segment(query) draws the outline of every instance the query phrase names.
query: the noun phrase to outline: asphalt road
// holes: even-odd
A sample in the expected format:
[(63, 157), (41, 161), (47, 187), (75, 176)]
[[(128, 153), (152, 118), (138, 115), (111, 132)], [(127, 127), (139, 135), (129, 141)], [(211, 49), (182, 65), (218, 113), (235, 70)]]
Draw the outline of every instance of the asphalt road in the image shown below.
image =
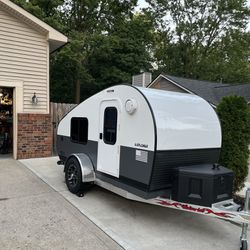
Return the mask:
[(122, 249), (121, 247), (88, 219), (76, 208), (72, 205), (62, 196), (30, 171), (19, 162), (11, 159), (0, 159), (0, 249), (8, 250), (9, 249), (70, 249), (117, 250)]

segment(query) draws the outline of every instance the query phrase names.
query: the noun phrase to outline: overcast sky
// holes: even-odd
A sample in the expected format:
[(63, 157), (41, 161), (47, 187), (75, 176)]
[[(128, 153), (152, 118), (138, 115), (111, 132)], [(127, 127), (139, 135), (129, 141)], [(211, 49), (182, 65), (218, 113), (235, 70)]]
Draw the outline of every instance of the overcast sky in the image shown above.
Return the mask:
[[(138, 3), (139, 6), (141, 7), (145, 7), (146, 5), (146, 4), (145, 0), (139, 0)], [(248, 0), (248, 4), (250, 7), (250, 0)]]
[[(138, 9), (141, 8), (146, 7), (147, 6), (147, 2), (146, 4), (145, 0), (139, 0), (138, 3)], [(250, 8), (250, 0), (247, 0), (248, 5)], [(248, 29), (250, 32), (250, 22), (249, 20)]]
[[(146, 5), (146, 4), (145, 0), (140, 0), (138, 1), (138, 5), (141, 9), (141, 7), (145, 7)], [(249, 0), (249, 1), (250, 1), (250, 0)]]

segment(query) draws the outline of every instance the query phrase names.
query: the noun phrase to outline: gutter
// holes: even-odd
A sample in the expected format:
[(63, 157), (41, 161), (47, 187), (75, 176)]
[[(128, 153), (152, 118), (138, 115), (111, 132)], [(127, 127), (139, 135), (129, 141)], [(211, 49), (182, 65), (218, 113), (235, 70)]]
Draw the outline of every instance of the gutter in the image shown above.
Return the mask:
[(56, 49), (54, 51), (50, 52), (50, 55), (54, 53), (55, 52), (56, 52), (60, 50), (70, 43), (71, 41), (69, 38), (68, 41)]

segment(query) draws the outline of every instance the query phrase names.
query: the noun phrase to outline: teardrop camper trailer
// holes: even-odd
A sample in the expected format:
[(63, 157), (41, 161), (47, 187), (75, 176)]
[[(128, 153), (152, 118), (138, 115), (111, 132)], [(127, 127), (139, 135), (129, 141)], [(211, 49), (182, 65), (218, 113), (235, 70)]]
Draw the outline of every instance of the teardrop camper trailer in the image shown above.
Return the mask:
[[(70, 163), (66, 161), (73, 154), (85, 154), (91, 163), (91, 169), (97, 178), (137, 195), (146, 199), (169, 194), (176, 174), (176, 168), (182, 166), (190, 166), (216, 163), (219, 157), (221, 144), (221, 130), (218, 118), (212, 107), (204, 100), (194, 95), (141, 88), (137, 88), (125, 85), (119, 85), (102, 91), (83, 102), (65, 116), (59, 124), (57, 146), (59, 156), (62, 161), (66, 163), (65, 168), (66, 172)], [(69, 189), (73, 192), (79, 191), (71, 186), (69, 180), (66, 179)], [(230, 188), (226, 197), (231, 199)]]
[[(233, 172), (217, 164), (221, 147), (221, 129), (219, 120), (215, 111), (206, 101), (195, 95), (141, 88), (125, 85), (119, 85), (103, 90), (81, 103), (64, 117), (58, 126), (57, 147), (60, 162), (64, 166), (66, 184), (71, 192), (76, 193), (80, 190), (82, 182), (92, 182), (130, 199), (196, 212), (248, 223), (240, 217), (237, 211), (238, 207), (231, 199), (232, 195)], [(228, 215), (229, 207), (231, 212)]]

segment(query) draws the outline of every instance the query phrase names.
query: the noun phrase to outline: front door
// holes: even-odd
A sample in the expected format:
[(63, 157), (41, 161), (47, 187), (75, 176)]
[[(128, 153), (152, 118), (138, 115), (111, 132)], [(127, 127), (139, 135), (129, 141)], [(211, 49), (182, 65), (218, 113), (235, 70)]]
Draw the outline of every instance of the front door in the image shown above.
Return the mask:
[(109, 100), (101, 102), (100, 111), (99, 137), (98, 145), (97, 166), (97, 170), (104, 173), (117, 177), (119, 177), (119, 145), (118, 141), (119, 137), (118, 129), (119, 119), (119, 105), (117, 101), (113, 100)]

